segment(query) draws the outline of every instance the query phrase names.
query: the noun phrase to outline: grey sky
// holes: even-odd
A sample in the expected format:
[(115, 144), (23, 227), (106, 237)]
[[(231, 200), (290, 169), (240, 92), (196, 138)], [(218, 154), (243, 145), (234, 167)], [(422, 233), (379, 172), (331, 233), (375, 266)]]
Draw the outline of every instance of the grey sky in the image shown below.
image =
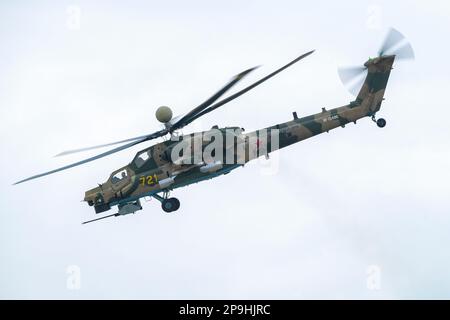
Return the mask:
[[(2, 167), (1, 201), (0, 298), (344, 298), (450, 298), (449, 206), (449, 102), (450, 74), (448, 34), (450, 27), (450, 6), (447, 1), (346, 1), (342, 2), (262, 1), (189, 1), (128, 1), (126, 5), (109, 1), (31, 2), (0, 3), (0, 99)], [(199, 104), (238, 72), (262, 64), (241, 87), (313, 48), (316, 53), (229, 105), (202, 118), (183, 132), (207, 129), (214, 125), (238, 125), (249, 131), (292, 119), (291, 111), (306, 115), (348, 103), (353, 98), (342, 86), (336, 72), (337, 66), (360, 64), (376, 54), (386, 32), (391, 25), (405, 34), (416, 52), (416, 61), (395, 64), (380, 113), (387, 121), (386, 129), (379, 129), (368, 119), (280, 150), (277, 174), (263, 174), (258, 160), (226, 176), (178, 190), (172, 193), (181, 200), (181, 210), (171, 216), (163, 213), (157, 200), (145, 203), (143, 212), (81, 227), (80, 222), (94, 218), (93, 210), (81, 201), (85, 191), (104, 181), (113, 170), (129, 162), (139, 147), (78, 168), (12, 187), (14, 181), (77, 160), (93, 153), (53, 158), (60, 151), (127, 138), (160, 129), (153, 112), (160, 105), (169, 105), (177, 115)], [(81, 273), (81, 289), (67, 289), (68, 266), (79, 266)], [(371, 276), (370, 265), (380, 269), (379, 286), (370, 291)], [(79, 30), (69, 16), (73, 9), (81, 10)]]

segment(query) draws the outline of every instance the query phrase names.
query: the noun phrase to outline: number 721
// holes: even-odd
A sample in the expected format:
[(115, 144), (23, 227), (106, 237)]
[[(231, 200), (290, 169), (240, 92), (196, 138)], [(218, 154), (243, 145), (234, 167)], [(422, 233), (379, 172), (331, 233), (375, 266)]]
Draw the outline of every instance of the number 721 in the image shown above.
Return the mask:
[(153, 175), (145, 176), (140, 177), (140, 185), (145, 186), (145, 185), (152, 186), (156, 185), (158, 182), (158, 178), (156, 174)]

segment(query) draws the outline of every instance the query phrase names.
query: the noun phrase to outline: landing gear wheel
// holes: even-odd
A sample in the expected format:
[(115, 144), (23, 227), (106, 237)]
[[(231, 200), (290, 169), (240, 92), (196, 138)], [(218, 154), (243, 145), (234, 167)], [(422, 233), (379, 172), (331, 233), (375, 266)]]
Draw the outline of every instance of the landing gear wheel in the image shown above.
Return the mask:
[(177, 211), (180, 207), (180, 201), (176, 198), (170, 198), (170, 199), (173, 203), (173, 210), (171, 211)]
[(180, 201), (176, 198), (170, 198), (162, 200), (162, 205), (161, 205), (163, 210), (168, 213), (178, 210), (180, 206)]
[(169, 200), (171, 199), (164, 199), (161, 204), (162, 209), (166, 212), (168, 213), (172, 212), (173, 208), (173, 203)]
[(377, 126), (380, 128), (381, 128), (385, 127), (386, 123), (386, 120), (382, 118), (379, 118), (376, 122)]

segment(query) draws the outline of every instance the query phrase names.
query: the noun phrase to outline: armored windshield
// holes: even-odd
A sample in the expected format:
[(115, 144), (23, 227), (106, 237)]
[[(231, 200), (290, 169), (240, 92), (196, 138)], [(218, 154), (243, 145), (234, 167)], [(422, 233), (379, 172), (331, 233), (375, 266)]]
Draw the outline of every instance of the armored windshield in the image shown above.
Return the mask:
[(151, 149), (140, 152), (140, 153), (137, 154), (133, 161), (137, 168), (139, 168), (143, 166), (151, 157)]

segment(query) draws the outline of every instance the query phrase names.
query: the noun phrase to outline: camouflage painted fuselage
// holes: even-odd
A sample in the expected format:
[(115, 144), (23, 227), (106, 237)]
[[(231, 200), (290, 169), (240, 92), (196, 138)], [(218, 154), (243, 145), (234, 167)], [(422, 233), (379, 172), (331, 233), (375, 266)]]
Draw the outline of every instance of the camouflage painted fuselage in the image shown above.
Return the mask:
[[(241, 166), (254, 158), (322, 133), (345, 125), (367, 116), (372, 116), (380, 109), (386, 87), (395, 56), (384, 56), (365, 62), (368, 72), (364, 84), (355, 100), (348, 105), (328, 110), (322, 109), (322, 112), (298, 119), (295, 112), (293, 120), (263, 129), (258, 131), (245, 134), (238, 128), (224, 128), (218, 129), (223, 135), (223, 155), (228, 150), (232, 149), (237, 150), (242, 147), (245, 151), (242, 155), (237, 152), (232, 161), (214, 158), (212, 170), (205, 166), (209, 163), (202, 158), (195, 160), (191, 154), (174, 159), (172, 150), (181, 142), (195, 139), (196, 133), (180, 137), (178, 141), (168, 140), (152, 146), (139, 152), (130, 164), (112, 173), (109, 179), (103, 184), (86, 192), (84, 200), (95, 207), (97, 213), (109, 210), (111, 206), (125, 204), (143, 197), (171, 190), (204, 180), (210, 179), (229, 172)], [(203, 152), (208, 147), (209, 141), (202, 141), (200, 145)], [(277, 145), (274, 149), (273, 132), (277, 133)], [(183, 164), (178, 160), (187, 158), (194, 160)], [(206, 131), (196, 135), (203, 136), (210, 134)], [(230, 135), (232, 143), (226, 142)], [(123, 171), (123, 176), (116, 177)]]

